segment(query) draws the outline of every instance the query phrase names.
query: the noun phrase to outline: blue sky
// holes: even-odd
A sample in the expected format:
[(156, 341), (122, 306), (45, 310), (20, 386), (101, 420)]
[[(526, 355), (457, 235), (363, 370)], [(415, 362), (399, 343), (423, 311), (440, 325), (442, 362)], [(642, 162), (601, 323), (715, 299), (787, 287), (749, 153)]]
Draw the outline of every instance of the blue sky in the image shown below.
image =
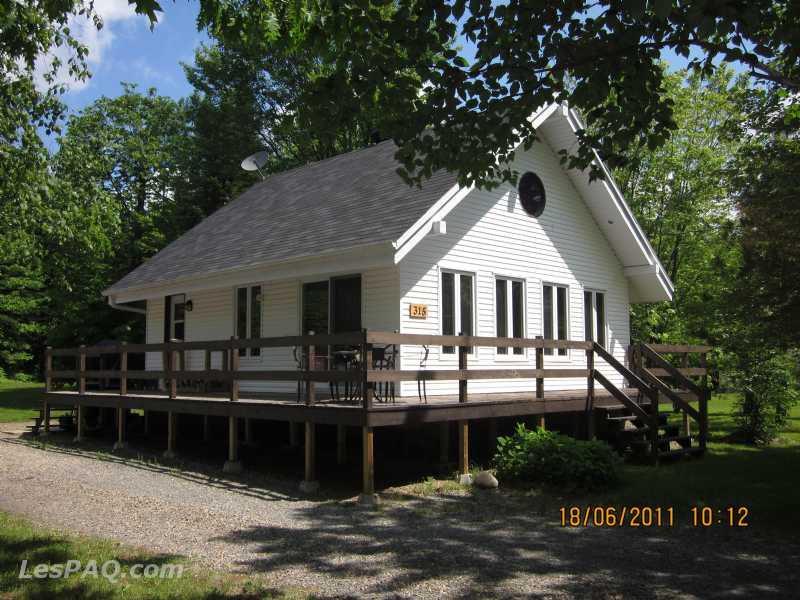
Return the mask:
[(93, 76), (85, 82), (70, 84), (70, 90), (63, 98), (72, 112), (79, 110), (101, 96), (117, 96), (121, 90), (120, 81), (137, 83), (142, 90), (153, 86), (162, 94), (179, 98), (192, 92), (179, 63), (192, 63), (195, 49), (209, 38), (196, 29), (198, 3), (194, 0), (167, 0), (161, 2), (164, 11), (152, 32), (147, 18), (136, 14), (130, 9), (126, 0), (95, 0), (95, 8), (105, 22), (101, 32), (92, 31), (89, 26), (80, 28), (81, 38), (89, 48), (89, 66)]

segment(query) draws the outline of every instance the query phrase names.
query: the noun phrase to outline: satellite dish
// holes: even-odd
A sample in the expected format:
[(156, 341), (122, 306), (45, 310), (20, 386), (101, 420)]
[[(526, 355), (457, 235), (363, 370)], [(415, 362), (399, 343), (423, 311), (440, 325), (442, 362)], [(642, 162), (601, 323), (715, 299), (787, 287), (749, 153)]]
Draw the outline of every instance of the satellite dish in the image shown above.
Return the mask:
[(519, 196), (523, 209), (531, 216), (537, 218), (543, 213), (546, 202), (546, 198), (544, 186), (540, 178), (534, 173), (529, 171), (523, 174), (519, 182), (518, 188)]
[(245, 158), (241, 163), (241, 168), (246, 171), (258, 171), (263, 181), (264, 176), (260, 169), (267, 163), (268, 155), (266, 151), (259, 151)]

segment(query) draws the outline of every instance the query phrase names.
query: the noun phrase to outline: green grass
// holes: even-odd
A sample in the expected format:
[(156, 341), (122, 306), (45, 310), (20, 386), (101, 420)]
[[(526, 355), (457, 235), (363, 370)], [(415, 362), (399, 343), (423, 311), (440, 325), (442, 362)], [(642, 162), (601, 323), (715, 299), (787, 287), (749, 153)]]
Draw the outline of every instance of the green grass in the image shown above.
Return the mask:
[[(153, 554), (101, 539), (66, 535), (38, 527), (26, 520), (0, 512), (0, 597), (6, 600), (57, 598), (100, 598), (107, 600), (122, 598), (179, 598), (184, 599), (265, 598), (303, 598), (308, 597), (298, 590), (278, 590), (262, 585), (259, 580), (238, 575), (216, 573), (198, 565), (183, 557)], [(102, 563), (112, 560), (119, 561), (120, 575), (114, 583), (101, 576), (82, 576), (82, 572), (74, 573), (65, 578), (19, 579), (20, 566), (23, 559), (27, 559), (27, 574), (38, 564), (65, 564), (70, 560), (79, 561), (83, 568), (91, 561), (97, 561), (99, 574)], [(184, 565), (183, 574), (166, 578), (134, 578), (129, 575), (131, 567), (137, 564)], [(117, 570), (107, 566), (107, 574)]]
[(44, 387), (42, 383), (32, 382), (22, 382), (0, 378), (0, 422), (32, 421), (38, 414), (43, 396)]
[(800, 488), (797, 484), (796, 474), (800, 471), (800, 405), (793, 406), (788, 423), (776, 441), (768, 447), (760, 448), (728, 441), (735, 425), (732, 416), (733, 404), (736, 398), (733, 393), (714, 396), (709, 405), (710, 440), (705, 458), (662, 465), (658, 467), (625, 465), (623, 477), (624, 483), (616, 490), (593, 496), (591, 502), (595, 504), (672, 506), (679, 515), (688, 515), (691, 506), (709, 506), (713, 508), (722, 508), (733, 505), (748, 507), (750, 514), (750, 524), (787, 534), (800, 532)]

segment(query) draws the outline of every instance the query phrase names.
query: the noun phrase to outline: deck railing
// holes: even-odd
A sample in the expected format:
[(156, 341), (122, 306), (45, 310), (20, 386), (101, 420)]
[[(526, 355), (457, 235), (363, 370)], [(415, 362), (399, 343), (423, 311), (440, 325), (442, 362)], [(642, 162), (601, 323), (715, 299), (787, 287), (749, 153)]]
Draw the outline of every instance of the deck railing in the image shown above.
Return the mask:
[[(244, 381), (275, 381), (298, 382), (298, 402), (313, 406), (317, 401), (316, 383), (353, 385), (358, 391), (358, 403), (366, 411), (374, 407), (376, 385), (409, 381), (458, 381), (458, 399), (460, 404), (469, 402), (469, 381), (534, 379), (533, 399), (544, 399), (544, 379), (578, 378), (586, 380), (586, 409), (591, 436), (592, 431), (596, 382), (650, 427), (652, 450), (656, 454), (660, 395), (666, 396), (684, 415), (684, 426), (688, 433), (690, 418), (697, 422), (700, 446), (705, 447), (708, 430), (707, 407), (708, 396), (706, 355), (712, 348), (705, 346), (644, 344), (632, 345), (628, 367), (595, 342), (585, 341), (455, 335), (410, 334), (363, 330), (358, 332), (243, 339), (135, 344), (119, 343), (63, 349), (47, 348), (45, 364), (46, 390), (52, 391), (56, 380), (75, 380), (78, 394), (86, 395), (87, 381), (94, 379), (119, 380), (119, 395), (127, 395), (130, 380), (160, 380), (169, 398), (177, 398), (179, 382), (222, 383), (233, 402), (239, 399), (239, 384)], [(457, 368), (374, 368), (372, 356), (375, 347), (455, 347), (458, 355)], [(240, 368), (240, 349), (302, 348), (302, 368), (286, 369)], [(470, 348), (533, 348), (533, 356), (519, 354), (520, 360), (531, 360), (530, 368), (470, 368)], [(331, 368), (330, 361), (316, 359), (335, 346), (357, 349), (360, 355), (356, 368), (347, 370)], [(545, 367), (546, 349), (578, 351), (585, 355), (585, 368)], [(609, 380), (597, 366), (599, 359), (615, 370), (649, 402), (645, 405), (634, 400)], [(161, 353), (162, 365), (160, 370), (129, 369), (130, 355), (139, 353)], [(89, 357), (119, 355), (119, 369), (86, 369)], [(204, 352), (203, 369), (187, 369), (186, 352)], [(695, 398), (698, 404), (697, 409), (675, 390), (675, 385)], [(74, 360), (72, 368), (53, 369), (53, 362)], [(680, 366), (675, 366), (664, 357), (668, 354), (682, 356)], [(214, 353), (221, 353), (220, 368), (211, 369)], [(691, 365), (689, 355), (697, 355), (696, 366)], [(673, 386), (665, 383), (664, 378), (672, 378)], [(699, 383), (690, 377), (702, 377)]]

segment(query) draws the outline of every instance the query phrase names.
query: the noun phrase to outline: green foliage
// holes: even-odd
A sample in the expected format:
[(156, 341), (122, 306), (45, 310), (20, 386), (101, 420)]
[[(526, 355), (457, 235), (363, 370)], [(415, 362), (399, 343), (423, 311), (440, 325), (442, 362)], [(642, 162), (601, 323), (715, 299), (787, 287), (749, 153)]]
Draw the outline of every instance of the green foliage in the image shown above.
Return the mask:
[(513, 436), (498, 438), (498, 445), (494, 460), (499, 479), (527, 483), (543, 483), (591, 490), (609, 487), (618, 483), (622, 461), (609, 445), (598, 441), (583, 441), (542, 429), (528, 430), (523, 423), (518, 423)]
[(800, 121), (794, 109), (800, 106), (796, 98), (792, 101), (779, 90), (748, 90), (742, 99), (743, 111), (748, 116), (732, 130), (732, 136), (744, 140), (729, 169), (736, 207), (741, 217), (741, 243), (743, 260), (733, 297), (733, 305), (737, 307), (739, 319), (747, 324), (745, 333), (750, 343), (760, 346), (787, 349), (800, 347), (800, 262), (800, 246), (797, 233), (800, 228)]
[(740, 399), (736, 402), (734, 417), (737, 427), (734, 437), (759, 445), (767, 445), (775, 439), (779, 431), (785, 427), (790, 410), (798, 400), (797, 383), (796, 379), (798, 364), (796, 355), (777, 355), (762, 359), (755, 358), (746, 366), (744, 371), (740, 376), (740, 384), (744, 392)]
[[(709, 76), (722, 59), (744, 65), (755, 79), (772, 82), (794, 92), (800, 89), (800, 63), (796, 38), (798, 11), (766, 0), (720, 5), (710, 0), (688, 3), (598, 2), (544, 3), (525, 0), (511, 3), (488, 0), (422, 2), (410, 0), (347, 3), (304, 0), (288, 3), (271, 0), (245, 4), (220, 0), (201, 0), (200, 24), (226, 43), (244, 43), (258, 52), (280, 52), (289, 57), (308, 53), (318, 61), (288, 108), (320, 132), (338, 130), (355, 115), (376, 109), (379, 130), (399, 142), (407, 176), (418, 182), (442, 167), (458, 173), (462, 182), (490, 185), (515, 176), (507, 164), (519, 142), (531, 143), (536, 134), (529, 117), (538, 108), (560, 98), (583, 112), (589, 129), (578, 133), (590, 143), (578, 146), (569, 160), (573, 166), (591, 167), (594, 147), (614, 166), (623, 164), (631, 145), (652, 150), (663, 144), (677, 126), (672, 100), (664, 92), (664, 74), (658, 63), (662, 51), (670, 50), (686, 58), (693, 69)], [(474, 60), (468, 61), (455, 47), (460, 36), (476, 47)]]
[(666, 74), (664, 80), (665, 92), (672, 102), (678, 127), (663, 145), (651, 151), (634, 145), (627, 158), (627, 166), (616, 173), (621, 189), (675, 286), (674, 302), (634, 306), (632, 310), (633, 338), (646, 341), (673, 342), (703, 341), (718, 345), (731, 335), (728, 297), (742, 260), (738, 240), (738, 226), (725, 169), (735, 154), (739, 141), (727, 135), (729, 122), (742, 120), (738, 98), (744, 88), (745, 79), (734, 80), (730, 69), (720, 69), (707, 79), (684, 72)]

